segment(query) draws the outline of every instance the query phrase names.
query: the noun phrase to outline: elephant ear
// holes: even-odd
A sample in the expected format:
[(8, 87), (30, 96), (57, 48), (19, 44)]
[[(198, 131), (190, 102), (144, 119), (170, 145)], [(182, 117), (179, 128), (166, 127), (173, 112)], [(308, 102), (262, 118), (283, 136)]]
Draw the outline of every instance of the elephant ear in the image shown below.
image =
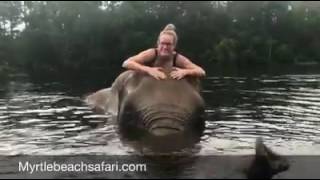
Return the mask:
[(270, 179), (274, 175), (283, 171), (285, 171), (289, 168), (289, 164), (286, 158), (279, 155), (275, 153), (264, 144), (262, 138), (258, 137), (256, 141), (256, 153), (254, 158), (249, 168), (247, 173), (247, 177), (250, 179), (257, 178), (266, 178)]
[(110, 113), (113, 115), (115, 115), (117, 113), (116, 109), (118, 101), (117, 102), (116, 96), (112, 90), (111, 88), (106, 88), (99, 90), (85, 97), (84, 102), (96, 113), (101, 114)]

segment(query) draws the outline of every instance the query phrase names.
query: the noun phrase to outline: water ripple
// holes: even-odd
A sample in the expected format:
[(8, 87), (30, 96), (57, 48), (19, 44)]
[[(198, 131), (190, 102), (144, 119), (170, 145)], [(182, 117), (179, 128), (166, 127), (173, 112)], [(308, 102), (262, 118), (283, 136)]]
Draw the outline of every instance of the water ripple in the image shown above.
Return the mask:
[[(206, 110), (207, 117), (206, 128), (199, 144), (201, 148), (200, 154), (233, 154), (252, 153), (255, 138), (261, 136), (272, 146), (281, 152), (293, 154), (315, 154), (318, 150), (320, 142), (320, 132), (319, 128), (320, 122), (320, 90), (319, 85), (320, 75), (283, 75), (279, 76), (262, 76), (249, 78), (245, 77), (209, 77), (205, 79), (203, 94), (207, 105)], [(0, 139), (2, 143), (0, 147), (0, 154), (12, 155), (17, 154), (46, 154), (50, 155), (65, 154), (125, 154), (132, 153), (132, 148), (123, 143), (117, 134), (117, 128), (111, 115), (102, 115), (93, 113), (86, 105), (74, 103), (59, 104), (60, 100), (78, 98), (59, 91), (53, 92), (45, 90), (30, 83), (12, 83), (6, 96), (0, 98)], [(41, 89), (41, 91), (34, 90)]]
[[(216, 138), (223, 138), (237, 141), (248, 138), (252, 140), (258, 136), (262, 136), (273, 141), (280, 139), (286, 139), (285, 143), (282, 145), (282, 149), (286, 149), (287, 144), (297, 142), (304, 144), (311, 141), (319, 144), (319, 138), (320, 132), (319, 128), (320, 122), (320, 107), (320, 90), (318, 82), (320, 81), (320, 75), (285, 75), (281, 76), (263, 76), (245, 79), (240, 77), (228, 77), (224, 78), (212, 77), (206, 81), (207, 86), (215, 91), (208, 91), (203, 95), (213, 100), (208, 103), (207, 113), (210, 123), (206, 123), (205, 141)], [(313, 146), (308, 144), (307, 146), (301, 146), (297, 145), (297, 148), (291, 150), (291, 153), (307, 153), (313, 154), (318, 151)], [(213, 103), (215, 98), (220, 103)], [(239, 153), (243, 150), (238, 150)], [(223, 100), (221, 96), (225, 97)]]

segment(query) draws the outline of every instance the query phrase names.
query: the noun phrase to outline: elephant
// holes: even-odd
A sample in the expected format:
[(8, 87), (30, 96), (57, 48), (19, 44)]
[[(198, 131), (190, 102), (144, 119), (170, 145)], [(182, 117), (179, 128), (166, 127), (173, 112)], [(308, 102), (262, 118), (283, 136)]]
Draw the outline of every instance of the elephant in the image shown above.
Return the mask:
[[(183, 162), (182, 167), (186, 167), (184, 156), (178, 156), (176, 160), (172, 161), (171, 152), (183, 149), (190, 146), (191, 154), (187, 151), (182, 151), (192, 158), (195, 150), (194, 146), (200, 139), (204, 130), (206, 117), (205, 110), (205, 102), (201, 95), (201, 88), (199, 79), (188, 77), (181, 80), (168, 79), (162, 80), (157, 80), (146, 74), (135, 71), (129, 70), (122, 73), (116, 78), (111, 87), (99, 90), (87, 96), (85, 100), (87, 104), (97, 112), (113, 114), (116, 118), (120, 132), (120, 135), (130, 141), (122, 141), (137, 149), (148, 146), (151, 151), (142, 154), (152, 154), (160, 152), (169, 152), (169, 156), (151, 156), (153, 161), (163, 164)], [(191, 164), (191, 169), (200, 168), (199, 172), (211, 172), (213, 167), (215, 167), (214, 176), (228, 177), (228, 173), (231, 177), (250, 178), (271, 178), (275, 175), (281, 172), (286, 171), (289, 167), (288, 161), (283, 157), (279, 156), (264, 144), (261, 138), (257, 138), (254, 156), (235, 157), (234, 158), (215, 156), (208, 158), (205, 156), (195, 160), (186, 158), (186, 162)], [(207, 177), (212, 174), (196, 174), (197, 177)], [(180, 165), (175, 164), (171, 167), (177, 167)], [(218, 169), (222, 174), (216, 174)]]
[(116, 116), (120, 131), (131, 137), (137, 137), (143, 134), (158, 138), (161, 137), (170, 139), (171, 137), (182, 138), (195, 133), (201, 134), (204, 128), (205, 104), (200, 92), (200, 81), (198, 78), (188, 77), (178, 80), (170, 78), (163, 80), (157, 80), (145, 73), (129, 70), (123, 72), (117, 77), (109, 88), (102, 89), (95, 92), (86, 97), (85, 102), (93, 109), (97, 112), (104, 113), (110, 113)]

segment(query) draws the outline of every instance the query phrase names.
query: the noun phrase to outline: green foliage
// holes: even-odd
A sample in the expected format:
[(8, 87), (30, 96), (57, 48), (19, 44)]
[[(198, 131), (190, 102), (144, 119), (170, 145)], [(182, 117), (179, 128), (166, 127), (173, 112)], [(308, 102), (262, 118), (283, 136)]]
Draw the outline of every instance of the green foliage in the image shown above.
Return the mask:
[[(29, 1), (25, 2), (5, 1), (0, 3), (0, 69), (3, 75), (6, 71), (1, 69), (22, 68), (35, 77), (86, 79), (101, 78), (101, 82), (108, 78), (113, 79), (121, 70), (121, 64), (127, 58), (145, 49), (155, 46), (159, 32), (169, 23), (175, 23), (179, 37), (177, 50), (198, 64), (206, 64), (205, 68), (209, 68), (218, 64), (231, 64), (235, 65), (253, 63), (283, 63), (290, 64), (310, 61), (315, 62), (320, 62), (320, 36), (316, 36), (320, 31), (320, 3), (316, 2), (266, 1), (202, 1), (198, 2), (168, 1), (140, 1), (134, 2), (112, 1), (81, 1), (77, 2), (65, 1)], [(26, 28), (21, 32), (16, 29), (24, 22)]]
[(235, 40), (231, 39), (223, 39), (215, 48), (215, 53), (219, 62), (225, 62), (223, 61), (232, 62), (236, 61), (237, 54), (236, 53), (237, 44)]
[(294, 59), (292, 50), (289, 45), (285, 44), (282, 44), (276, 48), (275, 52), (275, 56), (274, 58), (275, 60), (280, 62), (289, 63)]

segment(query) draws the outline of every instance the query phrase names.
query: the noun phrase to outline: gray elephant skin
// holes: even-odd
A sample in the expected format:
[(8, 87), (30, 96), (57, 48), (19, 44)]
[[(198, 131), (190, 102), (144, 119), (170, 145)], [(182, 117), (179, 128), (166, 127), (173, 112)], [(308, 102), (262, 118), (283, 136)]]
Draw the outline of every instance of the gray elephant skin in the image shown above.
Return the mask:
[[(164, 80), (156, 80), (152, 77), (142, 73), (131, 71), (125, 71), (117, 77), (110, 88), (105, 88), (93, 93), (86, 97), (86, 103), (97, 112), (102, 113), (111, 113), (117, 118), (117, 122), (119, 126), (120, 134), (127, 139), (139, 140), (139, 143), (151, 147), (151, 151), (171, 152), (188, 146), (189, 147), (200, 141), (205, 125), (205, 103), (201, 95), (199, 79), (193, 78), (185, 78), (181, 80), (168, 79)], [(263, 144), (262, 138), (258, 138), (256, 144), (256, 152), (254, 156), (229, 158), (230, 157), (205, 158), (200, 160), (200, 166), (203, 171), (196, 171), (205, 173), (196, 175), (198, 177), (219, 176), (227, 178), (233, 177), (253, 179), (256, 178), (270, 178), (279, 173), (288, 170), (289, 166), (287, 159), (273, 152)], [(210, 175), (210, 169), (214, 168), (223, 174), (220, 174)], [(193, 167), (198, 167), (193, 162)], [(226, 169), (225, 165), (229, 166)], [(233, 165), (231, 169), (230, 164)]]
[(194, 137), (194, 134), (201, 134), (204, 128), (204, 110), (205, 104), (200, 92), (200, 88), (199, 79), (193, 78), (186, 78), (179, 80), (168, 78), (164, 80), (157, 80), (146, 74), (130, 70), (122, 73), (117, 77), (110, 88), (103, 89), (93, 93), (86, 97), (86, 103), (97, 112), (106, 113), (117, 115), (117, 120), (120, 131), (132, 137), (141, 137), (141, 135), (165, 138), (171, 137), (179, 138)]

